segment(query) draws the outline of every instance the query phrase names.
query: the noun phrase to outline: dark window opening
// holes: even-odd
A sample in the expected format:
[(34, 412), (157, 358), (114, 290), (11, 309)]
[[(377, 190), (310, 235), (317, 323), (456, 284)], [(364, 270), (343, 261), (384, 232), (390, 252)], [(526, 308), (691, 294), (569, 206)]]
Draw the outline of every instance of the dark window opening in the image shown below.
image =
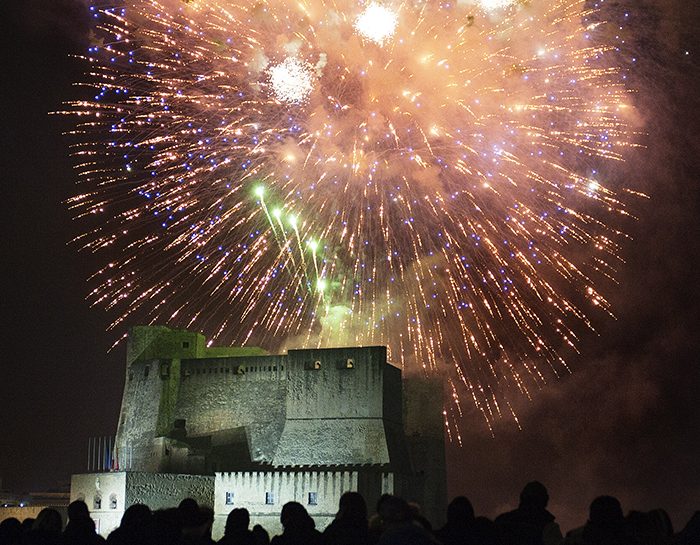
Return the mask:
[(150, 370), (150, 366), (148, 365), (146, 365), (144, 369), (144, 378), (147, 378), (149, 376)]
[(110, 497), (110, 509), (117, 509), (117, 507), (118, 503), (116, 494), (111, 494)]
[(308, 505), (318, 505), (317, 500), (317, 492), (309, 492), (308, 495)]
[(267, 505), (271, 505), (275, 503), (274, 498), (274, 496), (272, 492), (266, 492), (265, 495), (265, 502)]
[(101, 509), (101, 498), (99, 495), (95, 495), (93, 499), (93, 509), (96, 510), (97, 510)]
[(226, 492), (225, 495), (225, 504), (228, 505), (233, 505), (234, 503), (234, 492)]
[(184, 348), (186, 349), (190, 347), (190, 342), (188, 341), (183, 341), (182, 344), (182, 348)]

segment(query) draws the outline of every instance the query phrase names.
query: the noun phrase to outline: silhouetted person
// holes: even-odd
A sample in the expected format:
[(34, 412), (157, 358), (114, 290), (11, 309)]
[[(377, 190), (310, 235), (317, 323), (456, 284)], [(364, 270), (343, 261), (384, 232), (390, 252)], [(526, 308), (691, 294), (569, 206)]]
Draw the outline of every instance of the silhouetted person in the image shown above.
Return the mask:
[(443, 545), (457, 545), (470, 544), (474, 543), (473, 537), (474, 511), (473, 507), (470, 501), (464, 496), (458, 496), (452, 500), (448, 506), (447, 513), (447, 521), (445, 525), (436, 532), (436, 536)]
[(214, 517), (213, 510), (205, 506), (198, 506), (194, 501), (194, 507), (189, 503), (184, 506), (182, 502), (178, 508), (180, 514), (182, 523), (181, 538), (180, 543), (184, 545), (209, 545), (214, 543), (211, 537), (211, 533)]
[(105, 543), (104, 539), (96, 533), (95, 524), (90, 516), (88, 508), (85, 501), (77, 500), (68, 505), (68, 522), (63, 533), (64, 543), (67, 545), (99, 545)]
[(270, 545), (270, 538), (268, 532), (259, 524), (253, 525), (252, 533), (255, 539), (255, 545)]
[(672, 522), (668, 513), (663, 509), (654, 509), (648, 513), (655, 528), (659, 535), (663, 536), (664, 540), (670, 540), (674, 534)]
[(249, 512), (243, 508), (236, 508), (231, 511), (227, 517), (224, 534), (224, 537), (217, 543), (225, 545), (255, 545), (255, 537), (252, 532), (248, 529), (250, 521)]
[(401, 498), (394, 496), (387, 496), (382, 498), (378, 505), (378, 514), (381, 519), (383, 531), (378, 541), (379, 545), (434, 545), (438, 543), (423, 525), (415, 521), (409, 504)]
[(281, 523), (284, 529), (282, 534), (272, 538), (271, 545), (316, 545), (322, 543), (322, 535), (315, 528), (315, 523), (306, 510), (299, 502), (288, 502), (283, 506), (280, 517)]
[(334, 520), (330, 524), (323, 533), (323, 540), (326, 545), (367, 545), (369, 539), (368, 530), (367, 507), (364, 499), (358, 492), (345, 492), (341, 497), (339, 501), (339, 509)]
[(376, 512), (369, 518), (368, 522), (369, 542), (373, 545), (378, 542), (384, 530), (384, 523), (379, 513), (381, 512), (383, 503), (392, 497), (392, 495), (386, 493), (381, 495), (376, 504)]
[(581, 528), (573, 530), (568, 533), (565, 541), (566, 545), (624, 545), (628, 543), (625, 533), (625, 522), (621, 505), (617, 498), (610, 496), (601, 496), (594, 499), (589, 508), (589, 517), (587, 523)]
[(24, 537), (24, 543), (31, 545), (62, 545), (63, 541), (62, 531), (63, 527), (63, 522), (60, 513), (54, 509), (50, 508), (45, 508), (40, 511), (32, 525), (32, 530)]
[(558, 545), (562, 540), (561, 532), (555, 518), (546, 508), (549, 498), (547, 491), (543, 484), (537, 481), (532, 481), (525, 486), (520, 495), (519, 507), (515, 510), (500, 515), (495, 522), (504, 545)]
[(180, 514), (177, 508), (171, 508), (167, 509), (161, 509), (154, 512), (152, 516), (152, 520), (154, 539), (153, 543), (157, 545), (171, 545), (178, 542), (181, 536), (181, 527)]
[(631, 511), (626, 518), (625, 522), (626, 532), (630, 542), (635, 545), (665, 545), (670, 543), (673, 533), (670, 519), (665, 511), (658, 509), (647, 513), (636, 511)]
[(0, 522), (0, 545), (19, 545), (22, 534), (22, 526), (20, 522), (17, 518), (11, 517)]
[(152, 516), (150, 509), (146, 505), (140, 504), (135, 504), (126, 509), (121, 519), (120, 526), (110, 533), (107, 539), (107, 545), (145, 545), (150, 543), (153, 535)]

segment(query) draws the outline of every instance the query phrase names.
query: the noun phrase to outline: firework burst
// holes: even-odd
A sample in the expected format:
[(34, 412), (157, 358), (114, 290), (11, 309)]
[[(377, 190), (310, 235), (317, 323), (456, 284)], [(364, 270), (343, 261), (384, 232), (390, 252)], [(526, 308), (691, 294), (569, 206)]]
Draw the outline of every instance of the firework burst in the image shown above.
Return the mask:
[(609, 304), (595, 285), (615, 272), (620, 234), (615, 226), (626, 207), (597, 172), (600, 166), (621, 160), (631, 138), (624, 119), (629, 97), (610, 58), (615, 47), (598, 43), (596, 13), (579, 0), (361, 2), (349, 0), (262, 1), (255, 3), (232, 0), (131, 0), (112, 8), (92, 8), (96, 22), (96, 44), (89, 49), (91, 99), (72, 103), (70, 113), (80, 115), (74, 152), (85, 191), (70, 201), (77, 217), (98, 215), (98, 223), (79, 239), (86, 249), (108, 255), (109, 265), (95, 274), (91, 301), (118, 311), (115, 328), (133, 314), (206, 332), (215, 341), (261, 344), (273, 349), (292, 342), (306, 345), (387, 344), (395, 364), (445, 374), (455, 401), (446, 408), (447, 427), (460, 414), (462, 400), (469, 399), (489, 422), (511, 411), (512, 396), (529, 395), (566, 368), (561, 352), (576, 345), (575, 329), (591, 326), (588, 314), (596, 307), (609, 312)]

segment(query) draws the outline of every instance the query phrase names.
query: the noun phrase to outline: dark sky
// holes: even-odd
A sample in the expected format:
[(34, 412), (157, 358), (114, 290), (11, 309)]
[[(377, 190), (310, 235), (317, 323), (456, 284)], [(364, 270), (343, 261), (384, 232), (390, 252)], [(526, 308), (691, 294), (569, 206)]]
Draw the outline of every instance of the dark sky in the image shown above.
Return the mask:
[[(517, 407), (523, 429), (496, 425), (494, 439), (477, 416), (469, 414), (463, 423), (464, 448), (449, 448), (451, 492), (469, 495), (478, 512), (490, 515), (513, 505), (524, 482), (537, 478), (550, 487), (552, 509), (566, 528), (584, 521), (588, 503), (596, 494), (618, 494), (625, 509), (667, 508), (679, 526), (700, 506), (700, 413), (697, 407), (700, 390), (698, 267), (700, 263), (698, 94), (699, 16), (696, 2), (650, 1), (629, 3), (639, 60), (631, 77), (640, 90), (636, 101), (644, 121), (643, 148), (627, 162), (627, 176), (651, 198), (636, 204), (637, 222), (630, 226), (631, 239), (624, 247), (626, 265), (618, 274), (619, 287), (608, 292), (618, 319), (598, 322), (598, 334), (582, 338), (581, 356), (570, 361), (575, 373), (547, 387), (530, 402)], [(36, 490), (67, 481), (70, 473), (84, 470), (88, 436), (114, 433), (120, 404), (123, 375), (123, 348), (106, 353), (117, 335), (105, 332), (111, 317), (100, 308), (88, 308), (86, 279), (99, 265), (66, 243), (81, 231), (62, 202), (77, 191), (63, 131), (70, 129), (69, 120), (47, 114), (79, 92), (70, 84), (81, 79), (82, 64), (68, 56), (87, 48), (88, 21), (81, 3), (69, 0), (23, 0), (2, 3), (0, 133), (0, 174), (2, 182), (2, 368), (0, 376), (0, 475), (6, 489)]]

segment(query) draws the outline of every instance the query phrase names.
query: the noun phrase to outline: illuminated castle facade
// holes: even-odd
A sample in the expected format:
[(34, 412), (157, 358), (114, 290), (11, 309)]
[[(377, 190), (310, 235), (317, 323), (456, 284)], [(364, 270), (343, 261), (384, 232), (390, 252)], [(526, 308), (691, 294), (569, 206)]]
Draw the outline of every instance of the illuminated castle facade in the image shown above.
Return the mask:
[(172, 506), (187, 495), (215, 508), (215, 536), (222, 533), (226, 515), (234, 507), (247, 507), (253, 520), (274, 531), (279, 527), (279, 513), (283, 504), (293, 500), (304, 504), (321, 529), (336, 514), (340, 494), (351, 489), (363, 493), (371, 509), (382, 492), (396, 493), (419, 503), (434, 521), (443, 516), (445, 499), (445, 463), (442, 415), (442, 391), (439, 383), (420, 379), (402, 380), (401, 371), (387, 362), (386, 347), (291, 350), (285, 355), (269, 355), (257, 348), (208, 348), (202, 334), (162, 327), (135, 327), (129, 332), (125, 385), (114, 451), (114, 472), (73, 476), (71, 499), (84, 498), (104, 535), (117, 525), (125, 508), (140, 501), (154, 508)]

